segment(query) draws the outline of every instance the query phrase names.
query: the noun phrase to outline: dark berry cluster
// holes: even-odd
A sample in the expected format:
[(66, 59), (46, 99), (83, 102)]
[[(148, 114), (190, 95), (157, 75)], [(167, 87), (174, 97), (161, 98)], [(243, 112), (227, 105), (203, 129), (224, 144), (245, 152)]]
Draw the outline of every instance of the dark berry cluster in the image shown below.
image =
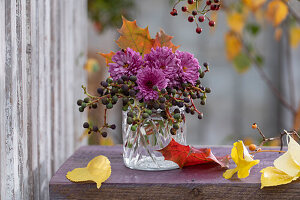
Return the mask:
[[(196, 24), (196, 33), (200, 34), (202, 32), (202, 28), (200, 27), (199, 22), (201, 23), (205, 21), (206, 17), (208, 21), (208, 25), (211, 27), (213, 27), (215, 26), (215, 22), (208, 17), (207, 14), (208, 12), (213, 11), (217, 11), (220, 9), (221, 3), (220, 5), (220, 0), (207, 0), (204, 7), (202, 9), (200, 8), (199, 7), (200, 0), (187, 0), (187, 3), (190, 4), (195, 4), (195, 10), (190, 10), (185, 6), (181, 7), (181, 11), (184, 12), (189, 13), (188, 20), (190, 22), (195, 22)], [(177, 10), (176, 7), (181, 1), (186, 1), (184, 0), (178, 0), (174, 5), (171, 12), (169, 13), (173, 16), (179, 15)]]
[(137, 76), (122, 76), (119, 80), (114, 80), (110, 78), (100, 83), (101, 86), (97, 89), (98, 95), (94, 96), (87, 93), (86, 87), (82, 86), (87, 97), (83, 100), (78, 100), (77, 103), (79, 107), (79, 111), (82, 112), (87, 108), (92, 109), (96, 109), (99, 103), (103, 104), (106, 108), (104, 114), (104, 125), (101, 127), (93, 126), (87, 122), (83, 123), (83, 127), (89, 129), (89, 132), (100, 133), (104, 138), (108, 135), (104, 130), (108, 128), (113, 129), (117, 127), (113, 124), (109, 126), (106, 120), (107, 110), (112, 108), (117, 102), (121, 100), (123, 105), (122, 110), (127, 112), (127, 124), (131, 126), (131, 131), (137, 131), (138, 127), (144, 124), (150, 116), (160, 116), (173, 126), (170, 129), (170, 133), (175, 135), (181, 122), (185, 120), (184, 111), (193, 115), (197, 114), (199, 119), (203, 119), (203, 113), (198, 110), (195, 105), (194, 100), (200, 99), (200, 105), (205, 105), (206, 101), (206, 94), (211, 92), (212, 89), (202, 86), (200, 79), (204, 77), (205, 73), (209, 71), (209, 67), (207, 63), (203, 63), (205, 70), (199, 70), (199, 78), (194, 85), (190, 83), (182, 83), (180, 87), (176, 87), (172, 88), (168, 87), (160, 90), (154, 85), (152, 89), (158, 93), (158, 99), (144, 102), (143, 99), (139, 100), (136, 96), (139, 92), (136, 86)]

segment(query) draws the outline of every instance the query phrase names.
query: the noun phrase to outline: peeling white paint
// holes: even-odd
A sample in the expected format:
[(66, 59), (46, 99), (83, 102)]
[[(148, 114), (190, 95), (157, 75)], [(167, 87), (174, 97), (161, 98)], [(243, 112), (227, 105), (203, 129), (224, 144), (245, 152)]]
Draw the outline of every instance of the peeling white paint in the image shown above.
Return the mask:
[(78, 139), (82, 131), (81, 123), (84, 117), (77, 110), (76, 99), (80, 98), (82, 93), (80, 85), (85, 83), (85, 77), (83, 73), (83, 67), (86, 58), (87, 40), (87, 25), (86, 0), (67, 1), (63, 0), (22, 0), (18, 1), (0, 0), (0, 7), (0, 139), (0, 200), (13, 199), (49, 199), (48, 184), (52, 175), (73, 151), (80, 145)]

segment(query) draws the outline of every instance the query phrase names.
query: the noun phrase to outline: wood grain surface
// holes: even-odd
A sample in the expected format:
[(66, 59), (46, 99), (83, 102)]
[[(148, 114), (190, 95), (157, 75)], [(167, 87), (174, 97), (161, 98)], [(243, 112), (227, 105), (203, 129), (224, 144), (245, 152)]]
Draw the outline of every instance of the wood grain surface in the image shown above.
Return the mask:
[[(288, 185), (260, 189), (260, 169), (273, 165), (273, 160), (278, 157), (278, 153), (262, 153), (256, 155), (256, 159), (261, 159), (260, 164), (252, 168), (250, 176), (245, 179), (238, 179), (235, 177), (228, 181), (222, 177), (224, 170), (217, 165), (213, 164), (208, 164), (189, 167), (182, 169), (155, 172), (132, 170), (124, 166), (122, 158), (122, 146), (109, 147), (99, 146), (84, 146), (78, 150), (63, 164), (50, 181), (50, 199), (300, 199), (300, 182), (296, 181)], [(73, 183), (67, 180), (65, 176), (67, 172), (79, 167), (85, 167), (92, 158), (99, 155), (104, 155), (108, 157), (111, 162), (112, 170), (111, 177), (103, 184), (99, 190), (96, 188), (96, 184), (91, 182), (77, 183)], [(213, 153), (217, 156), (222, 156), (231, 153), (231, 147), (212, 147)], [(231, 167), (236, 166), (231, 162)]]
[(87, 43), (87, 0), (70, 1), (64, 0), (0, 0), (0, 133), (0, 200), (9, 200), (38, 199), (45, 200), (49, 199), (49, 180), (59, 167), (74, 151), (81, 144), (78, 139), (82, 132), (82, 123), (85, 116), (77, 111), (76, 100), (82, 96), (81, 84), (85, 84), (85, 79), (83, 67), (86, 59)]

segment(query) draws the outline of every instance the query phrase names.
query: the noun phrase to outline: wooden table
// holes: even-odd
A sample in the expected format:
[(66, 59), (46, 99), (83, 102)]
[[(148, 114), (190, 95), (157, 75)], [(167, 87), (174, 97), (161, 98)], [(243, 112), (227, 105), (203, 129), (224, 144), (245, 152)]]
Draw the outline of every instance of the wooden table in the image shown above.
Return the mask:
[[(260, 170), (265, 167), (273, 165), (273, 160), (278, 157), (278, 153), (261, 153), (256, 155), (256, 159), (261, 159), (260, 164), (252, 168), (250, 176), (245, 179), (240, 179), (234, 178), (228, 181), (222, 177), (224, 170), (218, 166), (213, 164), (209, 164), (194, 166), (176, 170), (152, 172), (146, 171), (132, 170), (124, 166), (122, 158), (122, 146), (116, 146), (111, 147), (103, 146), (84, 146), (78, 150), (63, 164), (50, 181), (50, 199), (146, 199), (246, 199), (254, 200), (261, 199), (300, 199), (300, 182), (296, 181), (291, 184), (260, 189)], [(108, 157), (111, 162), (112, 170), (111, 177), (103, 184), (99, 190), (96, 188), (96, 184), (91, 182), (81, 183), (73, 183), (67, 180), (65, 176), (67, 172), (79, 167), (85, 167), (92, 158), (99, 155), (104, 155)], [(212, 147), (213, 153), (217, 156), (222, 156), (226, 154), (230, 154), (231, 147)], [(232, 162), (231, 167), (236, 166)]]

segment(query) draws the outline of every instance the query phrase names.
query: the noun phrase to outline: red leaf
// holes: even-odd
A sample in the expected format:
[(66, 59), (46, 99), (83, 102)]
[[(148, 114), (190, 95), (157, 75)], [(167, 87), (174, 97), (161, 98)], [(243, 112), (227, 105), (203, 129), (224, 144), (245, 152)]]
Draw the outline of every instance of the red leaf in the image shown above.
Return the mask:
[(164, 148), (158, 151), (162, 153), (166, 160), (170, 160), (178, 164), (180, 168), (187, 166), (202, 164), (207, 163), (216, 163), (220, 165), (222, 167), (228, 167), (229, 157), (230, 156), (219, 157), (221, 158), (216, 158), (211, 151), (211, 149), (205, 148), (203, 148), (199, 149), (188, 146), (182, 145), (178, 143), (172, 138), (171, 142)]

